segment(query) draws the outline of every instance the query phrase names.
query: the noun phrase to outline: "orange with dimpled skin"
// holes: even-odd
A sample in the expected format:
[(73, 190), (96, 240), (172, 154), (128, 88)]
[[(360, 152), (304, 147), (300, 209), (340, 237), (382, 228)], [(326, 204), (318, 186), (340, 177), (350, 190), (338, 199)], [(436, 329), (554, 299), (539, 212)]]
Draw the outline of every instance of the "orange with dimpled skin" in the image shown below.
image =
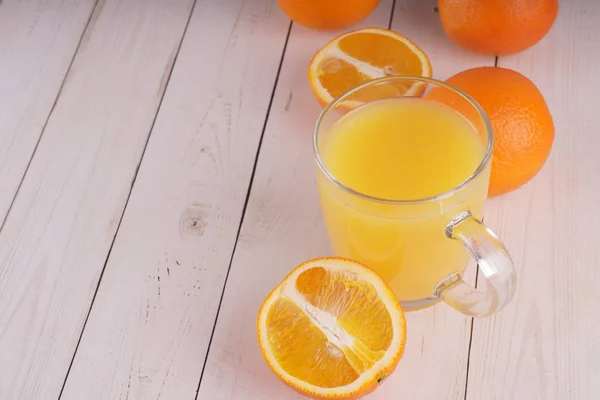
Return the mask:
[[(446, 82), (464, 91), (475, 99), (489, 117), (494, 135), (494, 145), (489, 190), (489, 197), (500, 195), (516, 189), (528, 182), (541, 170), (549, 155), (553, 144), (555, 132), (553, 120), (549, 109), (541, 92), (531, 80), (514, 70), (498, 67), (476, 67), (459, 73), (449, 78)], [(426, 98), (446, 103), (469, 117), (468, 113), (472, 111), (464, 100), (448, 91), (442, 91), (434, 89)]]
[(524, 50), (532, 46), (542, 39), (550, 30), (558, 14), (558, 0), (438, 0), (438, 8), (442, 24), (446, 33), (453, 42), (469, 50), (478, 53), (499, 56), (513, 54)]
[(278, 0), (278, 4), (288, 17), (294, 21), (308, 28), (323, 30), (336, 30), (346, 28), (357, 23), (365, 18), (374, 11), (381, 0)]

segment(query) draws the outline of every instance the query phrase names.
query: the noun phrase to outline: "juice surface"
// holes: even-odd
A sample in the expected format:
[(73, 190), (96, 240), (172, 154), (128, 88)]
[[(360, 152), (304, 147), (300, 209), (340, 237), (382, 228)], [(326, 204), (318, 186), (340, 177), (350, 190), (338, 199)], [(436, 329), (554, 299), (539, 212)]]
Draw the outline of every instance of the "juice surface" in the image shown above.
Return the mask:
[[(390, 200), (415, 200), (438, 195), (454, 188), (474, 173), (484, 157), (485, 143), (471, 123), (460, 114), (444, 104), (422, 99), (397, 98), (375, 101), (350, 111), (334, 124), (320, 142), (320, 151), (325, 166), (332, 176), (350, 188), (367, 195)], [(334, 251), (338, 254), (361, 262), (375, 269), (388, 281), (401, 301), (408, 302), (430, 298), (436, 284), (450, 273), (461, 271), (468, 263), (468, 255), (459, 243), (446, 237), (444, 231), (447, 224), (462, 210), (470, 209), (476, 217), (480, 217), (486, 196), (489, 172), (485, 170), (469, 187), (467, 196), (463, 195), (453, 203), (428, 204), (427, 212), (420, 206), (404, 205), (392, 206), (364, 200), (336, 188), (323, 175), (319, 176), (319, 185), (325, 219)], [(394, 206), (401, 212), (395, 213)]]
[(429, 197), (448, 191), (462, 182), (475, 171), (483, 157), (484, 147), (481, 139), (468, 121), (448, 106), (433, 101), (400, 98), (383, 100), (367, 104), (347, 114), (335, 124), (327, 135), (327, 140), (322, 153), (325, 164), (330, 173), (344, 184), (364, 194), (387, 199), (411, 200)]

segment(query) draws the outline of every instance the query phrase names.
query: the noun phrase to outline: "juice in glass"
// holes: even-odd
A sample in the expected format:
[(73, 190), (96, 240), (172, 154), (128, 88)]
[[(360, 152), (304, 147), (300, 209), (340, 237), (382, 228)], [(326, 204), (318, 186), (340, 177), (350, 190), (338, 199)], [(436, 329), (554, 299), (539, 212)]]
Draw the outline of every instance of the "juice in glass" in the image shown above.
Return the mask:
[[(444, 229), (460, 210), (468, 210), (477, 218), (481, 218), (488, 187), (489, 165), (482, 173), (484, 177), (473, 182), (465, 190), (451, 198), (421, 202), (417, 200), (427, 199), (452, 190), (472, 176), (485, 156), (486, 144), (471, 122), (448, 105), (426, 99), (397, 97), (373, 101), (347, 112), (331, 126), (320, 140), (319, 149), (322, 161), (330, 176), (318, 174), (318, 180), (323, 212), (333, 249), (336, 254), (359, 261), (374, 269), (389, 283), (401, 302), (409, 304), (432, 296), (437, 283), (454, 273), (461, 272), (468, 263), (469, 255), (458, 241), (449, 240)], [(332, 177), (351, 190), (342, 190), (329, 182)], [(386, 202), (408, 202), (399, 206)], [(370, 196), (384, 201), (369, 201)]]

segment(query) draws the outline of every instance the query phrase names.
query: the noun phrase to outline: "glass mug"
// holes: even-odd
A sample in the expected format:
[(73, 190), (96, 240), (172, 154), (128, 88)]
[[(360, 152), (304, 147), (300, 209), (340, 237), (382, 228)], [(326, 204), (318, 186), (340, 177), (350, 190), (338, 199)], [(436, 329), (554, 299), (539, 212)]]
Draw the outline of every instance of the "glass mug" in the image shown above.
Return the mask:
[[(488, 189), (493, 145), (493, 134), (489, 119), (481, 108), (470, 96), (446, 83), (430, 78), (403, 76), (392, 76), (369, 81), (340, 95), (323, 110), (316, 124), (313, 140), (317, 179), (322, 211), (331, 244), (336, 255), (356, 260), (372, 268), (389, 283), (405, 310), (416, 310), (432, 305), (441, 300), (462, 313), (472, 316), (483, 317), (499, 311), (513, 298), (516, 284), (515, 270), (510, 255), (495, 234), (481, 222)], [(328, 169), (322, 151), (327, 142), (330, 128), (346, 114), (354, 102), (365, 103), (404, 96), (439, 98), (469, 121), (485, 148), (478, 166), (462, 183), (450, 190), (422, 199), (382, 199), (363, 193), (339, 181)], [(481, 275), (485, 278), (484, 287), (476, 288), (463, 281), (463, 274), (471, 257), (476, 261)]]

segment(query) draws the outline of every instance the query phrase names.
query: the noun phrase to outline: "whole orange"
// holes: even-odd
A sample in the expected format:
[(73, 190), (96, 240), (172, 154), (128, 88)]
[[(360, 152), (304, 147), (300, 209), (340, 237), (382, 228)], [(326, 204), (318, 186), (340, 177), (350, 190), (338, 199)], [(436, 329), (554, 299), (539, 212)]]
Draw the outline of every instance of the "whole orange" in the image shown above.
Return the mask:
[(491, 55), (506, 55), (520, 52), (540, 41), (550, 30), (556, 18), (558, 11), (558, 0), (438, 0), (438, 7), (443, 27), (450, 39), (459, 45), (474, 52)]
[(295, 22), (312, 29), (329, 30), (334, 30), (346, 28), (362, 20), (370, 14), (377, 6), (380, 0), (277, 0), (282, 10)]
[[(481, 106), (490, 119), (494, 135), (494, 144), (489, 191), (489, 197), (500, 195), (518, 188), (533, 178), (541, 170), (549, 155), (554, 139), (555, 130), (552, 117), (542, 94), (534, 83), (526, 77), (514, 70), (497, 67), (477, 67), (459, 73), (449, 78), (447, 82), (471, 95)], [(456, 99), (447, 99), (450, 105)]]

